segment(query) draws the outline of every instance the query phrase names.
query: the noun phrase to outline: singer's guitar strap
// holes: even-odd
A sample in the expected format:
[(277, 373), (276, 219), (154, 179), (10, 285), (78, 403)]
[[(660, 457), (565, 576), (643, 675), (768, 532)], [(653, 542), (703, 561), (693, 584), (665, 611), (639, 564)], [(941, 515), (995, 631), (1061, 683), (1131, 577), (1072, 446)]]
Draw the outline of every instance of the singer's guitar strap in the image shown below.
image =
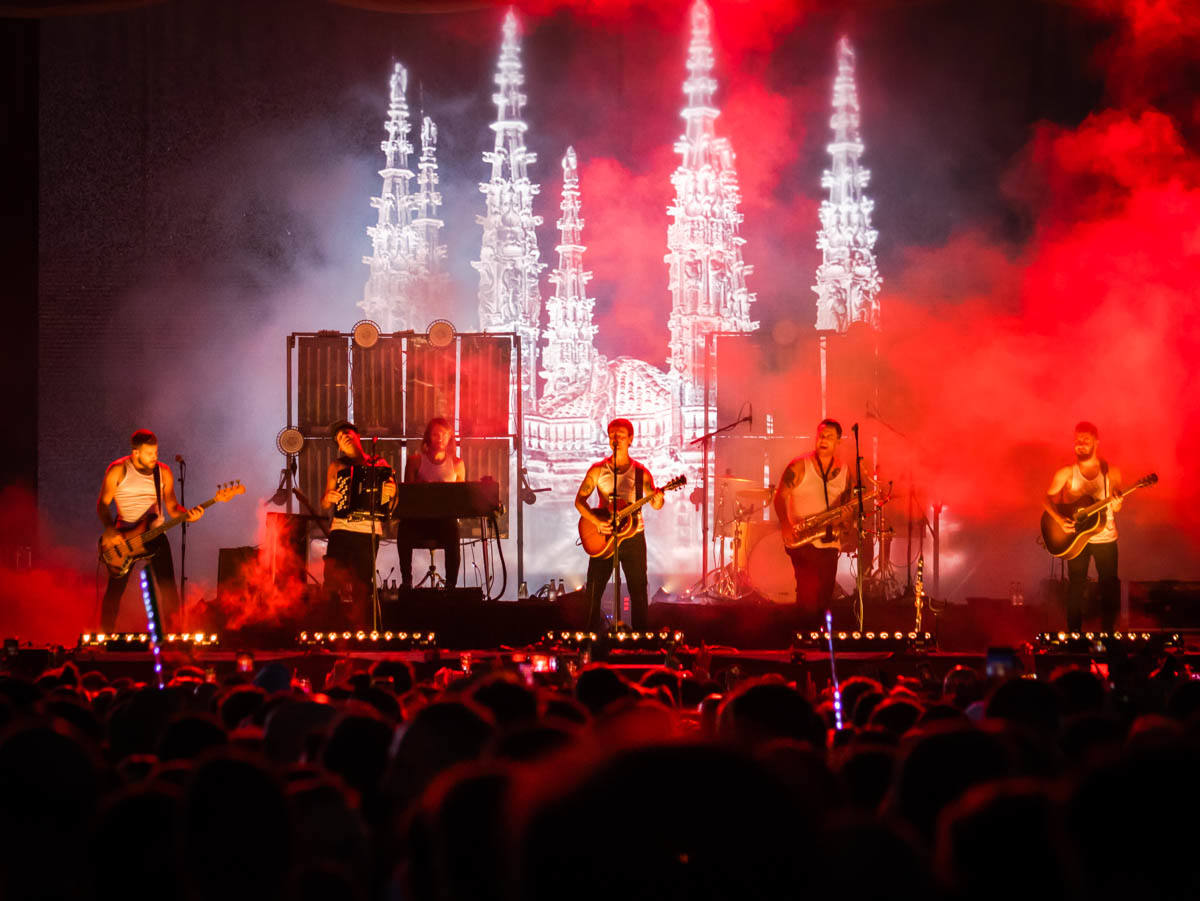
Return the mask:
[(157, 513), (158, 517), (165, 518), (165, 509), (163, 503), (161, 484), (160, 468), (158, 463), (154, 463), (153, 478), (156, 493), (157, 509)]

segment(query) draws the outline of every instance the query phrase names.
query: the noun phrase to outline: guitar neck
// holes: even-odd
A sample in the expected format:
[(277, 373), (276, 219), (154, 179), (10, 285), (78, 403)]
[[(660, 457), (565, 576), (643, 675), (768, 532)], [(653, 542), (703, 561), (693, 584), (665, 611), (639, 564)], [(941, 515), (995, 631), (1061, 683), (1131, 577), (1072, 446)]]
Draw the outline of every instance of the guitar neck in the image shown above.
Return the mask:
[(618, 522), (622, 521), (628, 518), (645, 504), (651, 501), (657, 495), (663, 492), (659, 490), (648, 495), (639, 500), (632, 502), (618, 512)]
[(1139, 481), (1124, 491), (1112, 496), (1099, 501), (1091, 505), (1084, 510), (1085, 516), (1090, 516), (1104, 509), (1116, 501), (1120, 500), (1136, 491), (1140, 488), (1145, 487), (1145, 481)]
[[(186, 519), (187, 513), (186, 511), (182, 514), (165, 521), (159, 525), (147, 530), (142, 536), (144, 541), (149, 541), (161, 534), (182, 523)], [(216, 496), (201, 503), (200, 507), (206, 509), (216, 502)]]

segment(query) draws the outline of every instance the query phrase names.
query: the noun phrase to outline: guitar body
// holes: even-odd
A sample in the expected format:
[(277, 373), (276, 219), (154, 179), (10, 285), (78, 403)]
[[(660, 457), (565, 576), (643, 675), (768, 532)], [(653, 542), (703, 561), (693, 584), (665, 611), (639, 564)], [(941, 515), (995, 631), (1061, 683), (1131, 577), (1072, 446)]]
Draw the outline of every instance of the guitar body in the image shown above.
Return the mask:
[[(102, 535), (99, 544), (99, 556), (111, 575), (118, 578), (126, 575), (137, 560), (150, 556), (146, 548), (146, 543), (185, 521), (187, 516), (185, 512), (154, 527), (150, 524), (155, 515), (152, 511), (148, 511), (142, 518), (121, 530), (118, 536), (106, 543)], [(214, 497), (197, 506), (206, 509), (215, 503), (229, 501), (232, 497), (245, 493), (245, 487), (237, 480), (221, 485)]]
[(1090, 515), (1085, 514), (1086, 508), (1096, 503), (1096, 499), (1085, 495), (1073, 502), (1056, 504), (1055, 508), (1062, 517), (1072, 519), (1075, 523), (1075, 532), (1066, 532), (1047, 512), (1043, 512), (1040, 525), (1042, 538), (1046, 548), (1054, 556), (1066, 559), (1072, 559), (1080, 553), (1093, 535), (1100, 531), (1107, 523), (1107, 509), (1102, 509)]
[[(604, 534), (587, 518), (581, 516), (578, 527), (580, 542), (585, 551), (592, 557), (605, 558), (612, 556), (618, 544), (635, 533), (635, 517), (629, 517), (622, 521), (616, 534)], [(599, 508), (591, 508), (596, 515), (611, 520), (611, 509)], [(618, 512), (629, 504), (622, 503), (618, 507)]]
[[(581, 517), (578, 524), (580, 543), (589, 556), (603, 558), (611, 556), (621, 542), (635, 533), (636, 519), (632, 514), (658, 496), (663, 496), (666, 492), (682, 488), (687, 482), (686, 477), (680, 474), (659, 488), (655, 492), (635, 501), (618, 501), (617, 511), (618, 527), (614, 534), (605, 535), (587, 517)], [(611, 520), (613, 511), (607, 507), (591, 508), (595, 515)]]
[(150, 556), (150, 552), (146, 551), (144, 535), (150, 526), (150, 520), (153, 514), (149, 511), (145, 516), (121, 531), (120, 536), (107, 545), (102, 537), (99, 542), (99, 550), (100, 558), (107, 568), (112, 577), (121, 577), (126, 575), (137, 560)]
[(1100, 501), (1085, 495), (1074, 501), (1054, 504), (1056, 511), (1063, 517), (1074, 521), (1075, 531), (1070, 533), (1063, 530), (1049, 512), (1043, 512), (1040, 524), (1041, 535), (1044, 545), (1053, 556), (1070, 559), (1079, 555), (1092, 536), (1105, 527), (1108, 516), (1107, 507), (1118, 499), (1122, 499), (1140, 488), (1152, 486), (1158, 483), (1158, 475), (1151, 472), (1117, 495)]

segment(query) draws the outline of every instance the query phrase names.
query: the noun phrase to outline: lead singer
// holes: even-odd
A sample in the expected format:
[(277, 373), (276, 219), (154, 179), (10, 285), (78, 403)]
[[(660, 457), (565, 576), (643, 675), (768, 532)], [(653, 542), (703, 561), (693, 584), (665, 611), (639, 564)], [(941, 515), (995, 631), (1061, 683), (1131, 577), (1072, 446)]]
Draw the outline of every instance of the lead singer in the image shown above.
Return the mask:
[[(615, 471), (618, 508), (656, 491), (652, 474), (646, 467), (628, 456), (634, 435), (633, 425), (628, 419), (618, 418), (608, 423), (607, 432), (612, 454), (589, 467), (577, 493), (574, 505), (581, 516), (589, 520), (604, 534), (612, 534), (612, 503)], [(634, 514), (634, 533), (620, 542), (617, 550), (623, 575), (629, 591), (632, 627), (637, 630), (646, 628), (648, 617), (647, 551), (642, 515), (640, 511)], [(613, 557), (590, 557), (587, 574), (587, 591), (590, 606), (589, 629), (598, 630), (602, 623), (601, 602), (613, 569)], [(594, 490), (599, 493), (600, 505), (599, 513), (587, 504)], [(656, 509), (663, 508), (664, 498), (660, 492), (648, 502)], [(614, 620), (619, 620), (621, 614), (618, 608), (614, 613)]]

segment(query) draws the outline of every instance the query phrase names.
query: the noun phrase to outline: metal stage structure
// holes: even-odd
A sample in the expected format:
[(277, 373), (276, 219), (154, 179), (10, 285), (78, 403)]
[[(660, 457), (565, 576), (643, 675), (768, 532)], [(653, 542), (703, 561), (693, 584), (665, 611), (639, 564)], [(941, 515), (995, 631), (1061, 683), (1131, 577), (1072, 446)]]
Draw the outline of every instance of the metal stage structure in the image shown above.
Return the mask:
[[(286, 512), (304, 517), (305, 548), (313, 536), (327, 468), (338, 452), (330, 436), (330, 424), (345, 418), (357, 424), (366, 449), (385, 458), (400, 475), (406, 458), (417, 449), (429, 420), (440, 416), (451, 423), (458, 440), (458, 452), (473, 480), (492, 479), (499, 483), (501, 512), (496, 520), (500, 539), (516, 538), (516, 582), (524, 579), (524, 507), (512, 497), (523, 464), (521, 392), (513, 390), (513, 373), (522, 367), (521, 342), (515, 333), (459, 333), (445, 320), (436, 320), (425, 334), (410, 330), (383, 335), (374, 323), (364, 319), (351, 331), (292, 332), (286, 340), (286, 425), (276, 442), (286, 461), (280, 484), (286, 491)], [(482, 524), (463, 519), (459, 535), (467, 540), (485, 538)]]

